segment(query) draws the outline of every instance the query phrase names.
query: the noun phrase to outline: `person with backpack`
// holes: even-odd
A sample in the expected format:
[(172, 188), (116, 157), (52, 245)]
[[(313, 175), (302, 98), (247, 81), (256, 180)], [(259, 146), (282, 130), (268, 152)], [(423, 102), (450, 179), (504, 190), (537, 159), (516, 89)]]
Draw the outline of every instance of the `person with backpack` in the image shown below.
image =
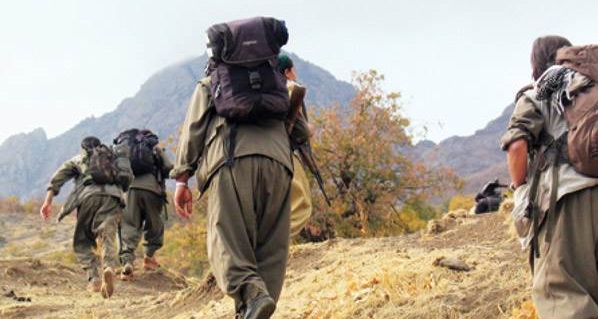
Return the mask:
[(118, 145), (126, 145), (129, 149), (129, 158), (131, 167), (135, 177), (127, 192), (126, 204), (119, 234), (120, 253), (120, 260), (123, 266), (121, 274), (121, 280), (131, 280), (134, 270), (135, 252), (143, 234), (144, 240), (144, 251), (143, 268), (147, 270), (156, 270), (159, 266), (154, 253), (162, 247), (164, 236), (164, 222), (165, 206), (167, 202), (165, 187), (165, 180), (168, 176), (173, 166), (164, 149), (160, 148), (158, 136), (148, 130), (131, 129), (121, 133), (113, 142)]
[[(513, 212), (515, 225), (523, 246), (530, 248), (530, 263), (533, 275), (532, 296), (540, 318), (577, 319), (598, 318), (598, 236), (598, 174), (594, 171), (598, 166), (591, 152), (596, 151), (597, 131), (586, 128), (595, 126), (594, 115), (598, 106), (598, 72), (598, 51), (595, 46), (573, 47), (567, 39), (557, 36), (546, 36), (535, 40), (532, 47), (531, 62), (535, 84), (521, 90), (517, 95), (516, 105), (508, 125), (507, 131), (501, 138), (500, 145), (507, 153), (507, 162), (514, 190), (515, 206)], [(583, 166), (589, 162), (593, 162), (588, 170)], [(584, 142), (594, 146), (583, 147)]]
[(498, 177), (496, 180), (486, 183), (481, 190), (475, 197), (476, 204), (475, 209), (475, 213), (478, 214), (490, 212), (498, 210), (503, 198), (503, 196), (499, 188), (507, 187), (507, 185), (500, 184)]
[[(298, 235), (310, 218), (313, 209), (311, 195), (311, 190), (308, 178), (299, 154), (299, 147), (304, 144), (309, 143), (310, 133), (305, 106), (302, 98), (296, 107), (297, 116), (287, 124), (287, 131), (289, 131), (288, 125), (293, 125), (290, 129), (291, 133), (291, 147), (293, 150), (293, 162), (294, 172), (291, 184), (290, 197), (291, 208), (290, 219), (290, 236), (293, 237)], [(290, 98), (293, 94), (294, 89), (298, 86), (296, 70), (292, 59), (287, 54), (280, 54), (278, 57), (278, 71), (286, 77)], [(301, 135), (302, 131), (309, 134)]]
[[(47, 194), (44, 202), (40, 210), (41, 217), (46, 220), (50, 217), (53, 197), (59, 194), (61, 188), (69, 180), (74, 180), (74, 189), (69, 195), (58, 219), (59, 221), (74, 210), (78, 210), (76, 214), (77, 219), (73, 239), (73, 246), (77, 259), (86, 272), (88, 281), (88, 292), (100, 292), (105, 299), (111, 297), (114, 291), (114, 269), (119, 266), (115, 243), (118, 224), (125, 204), (123, 194), (133, 178), (126, 154), (119, 149), (114, 150), (107, 146), (102, 144), (98, 138), (91, 136), (83, 139), (81, 143), (81, 153), (64, 163), (53, 175), (47, 188)], [(102, 252), (99, 257), (95, 253), (97, 238), (101, 241)]]
[(236, 319), (267, 319), (274, 313), (282, 288), (288, 255), (290, 215), (289, 191), (293, 172), (291, 153), (285, 121), (289, 108), (289, 99), (285, 78), (275, 69), (280, 47), (288, 42), (288, 34), (284, 21), (259, 17), (214, 25), (208, 29), (208, 53), (210, 57), (207, 68), (207, 77), (199, 81), (191, 98), (177, 148), (175, 166), (170, 176), (177, 180), (174, 198), (176, 213), (186, 220), (192, 213), (192, 194), (187, 185), (188, 179), (195, 173), (199, 190), (203, 194), (210, 187), (207, 215), (207, 250), (212, 271), (220, 289), (235, 300)]

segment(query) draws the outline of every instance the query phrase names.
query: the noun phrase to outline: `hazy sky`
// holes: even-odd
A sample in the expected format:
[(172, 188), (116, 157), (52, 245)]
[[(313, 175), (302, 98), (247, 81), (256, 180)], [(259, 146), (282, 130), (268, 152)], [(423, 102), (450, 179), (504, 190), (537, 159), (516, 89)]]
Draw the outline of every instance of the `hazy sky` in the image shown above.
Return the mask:
[(483, 1), (400, 0), (334, 1), (255, 0), (223, 1), (176, 0), (160, 1), (138, 0), (55, 0), (51, 1), (1, 0), (0, 6), (0, 142), (10, 135), (43, 127), (51, 138), (64, 132), (87, 116), (99, 116), (114, 109), (122, 99), (133, 95), (149, 76), (168, 65), (204, 53), (204, 30), (214, 23), (258, 15), (274, 16), (286, 20), (290, 33), (289, 44), (284, 48), (328, 70), (339, 79), (350, 81), (352, 71), (374, 68), (386, 75), (385, 89), (403, 93), (406, 114), (417, 127), (428, 126), (428, 138), (437, 141), (453, 135), (470, 135), (497, 116), (513, 98), (515, 91), (530, 80), (529, 52), (533, 39), (540, 35), (561, 34), (578, 44), (597, 43), (598, 2), (594, 1), (527, 1), (517, 0)]

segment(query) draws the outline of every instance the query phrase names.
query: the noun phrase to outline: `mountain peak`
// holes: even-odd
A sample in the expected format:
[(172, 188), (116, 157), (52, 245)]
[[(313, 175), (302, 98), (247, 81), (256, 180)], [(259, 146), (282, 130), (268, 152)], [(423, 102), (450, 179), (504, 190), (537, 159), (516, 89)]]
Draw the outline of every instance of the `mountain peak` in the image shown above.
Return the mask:
[[(134, 127), (151, 128), (163, 141), (169, 136), (175, 136), (184, 119), (188, 102), (197, 83), (204, 75), (203, 71), (207, 60), (206, 54), (175, 63), (158, 71), (142, 84), (138, 92), (132, 97), (126, 98), (112, 111), (97, 117), (89, 117), (59, 136), (48, 140), (44, 131), (39, 129), (27, 134), (20, 134), (10, 137), (0, 148), (0, 196), (13, 195), (28, 197), (41, 195), (50, 176), (62, 162), (78, 152), (80, 141), (84, 136), (93, 135), (106, 143), (110, 141), (121, 131)], [(308, 89), (306, 100), (308, 107), (320, 108), (329, 106), (335, 103), (348, 104), (355, 92), (354, 88), (348, 83), (337, 80), (327, 71), (291, 53), (302, 82)]]

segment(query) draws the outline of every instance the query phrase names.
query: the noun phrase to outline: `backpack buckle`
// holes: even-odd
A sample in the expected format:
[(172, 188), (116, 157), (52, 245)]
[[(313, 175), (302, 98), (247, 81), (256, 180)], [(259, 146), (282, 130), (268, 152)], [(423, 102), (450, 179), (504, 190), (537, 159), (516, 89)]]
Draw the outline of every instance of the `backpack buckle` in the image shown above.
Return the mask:
[(214, 94), (214, 98), (218, 98), (220, 95), (221, 91), (221, 87), (220, 83), (218, 83)]
[(258, 71), (251, 71), (253, 72), (249, 72), (249, 76), (251, 88), (255, 90), (257, 90), (261, 89), (261, 85), (262, 81), (260, 74)]

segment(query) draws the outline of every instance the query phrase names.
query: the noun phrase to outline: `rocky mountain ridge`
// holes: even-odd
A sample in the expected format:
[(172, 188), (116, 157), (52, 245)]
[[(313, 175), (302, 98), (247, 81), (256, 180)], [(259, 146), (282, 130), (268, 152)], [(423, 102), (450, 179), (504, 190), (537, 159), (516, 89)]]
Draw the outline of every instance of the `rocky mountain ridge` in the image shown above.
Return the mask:
[[(97, 136), (106, 143), (110, 143), (119, 132), (133, 127), (150, 129), (163, 139), (176, 135), (185, 115), (188, 102), (198, 80), (202, 78), (206, 59), (205, 54), (167, 67), (150, 77), (140, 88), (135, 96), (124, 99), (115, 110), (98, 117), (89, 117), (59, 136), (49, 139), (41, 128), (28, 133), (22, 133), (9, 137), (0, 147), (0, 196), (16, 195), (23, 198), (42, 195), (52, 173), (60, 166), (62, 162), (78, 153), (81, 139), (89, 135)], [(347, 104), (353, 96), (354, 88), (348, 83), (335, 79), (329, 72), (292, 54), (288, 54), (293, 58), (301, 81), (308, 89), (306, 100), (308, 107), (322, 108), (336, 103)]]

